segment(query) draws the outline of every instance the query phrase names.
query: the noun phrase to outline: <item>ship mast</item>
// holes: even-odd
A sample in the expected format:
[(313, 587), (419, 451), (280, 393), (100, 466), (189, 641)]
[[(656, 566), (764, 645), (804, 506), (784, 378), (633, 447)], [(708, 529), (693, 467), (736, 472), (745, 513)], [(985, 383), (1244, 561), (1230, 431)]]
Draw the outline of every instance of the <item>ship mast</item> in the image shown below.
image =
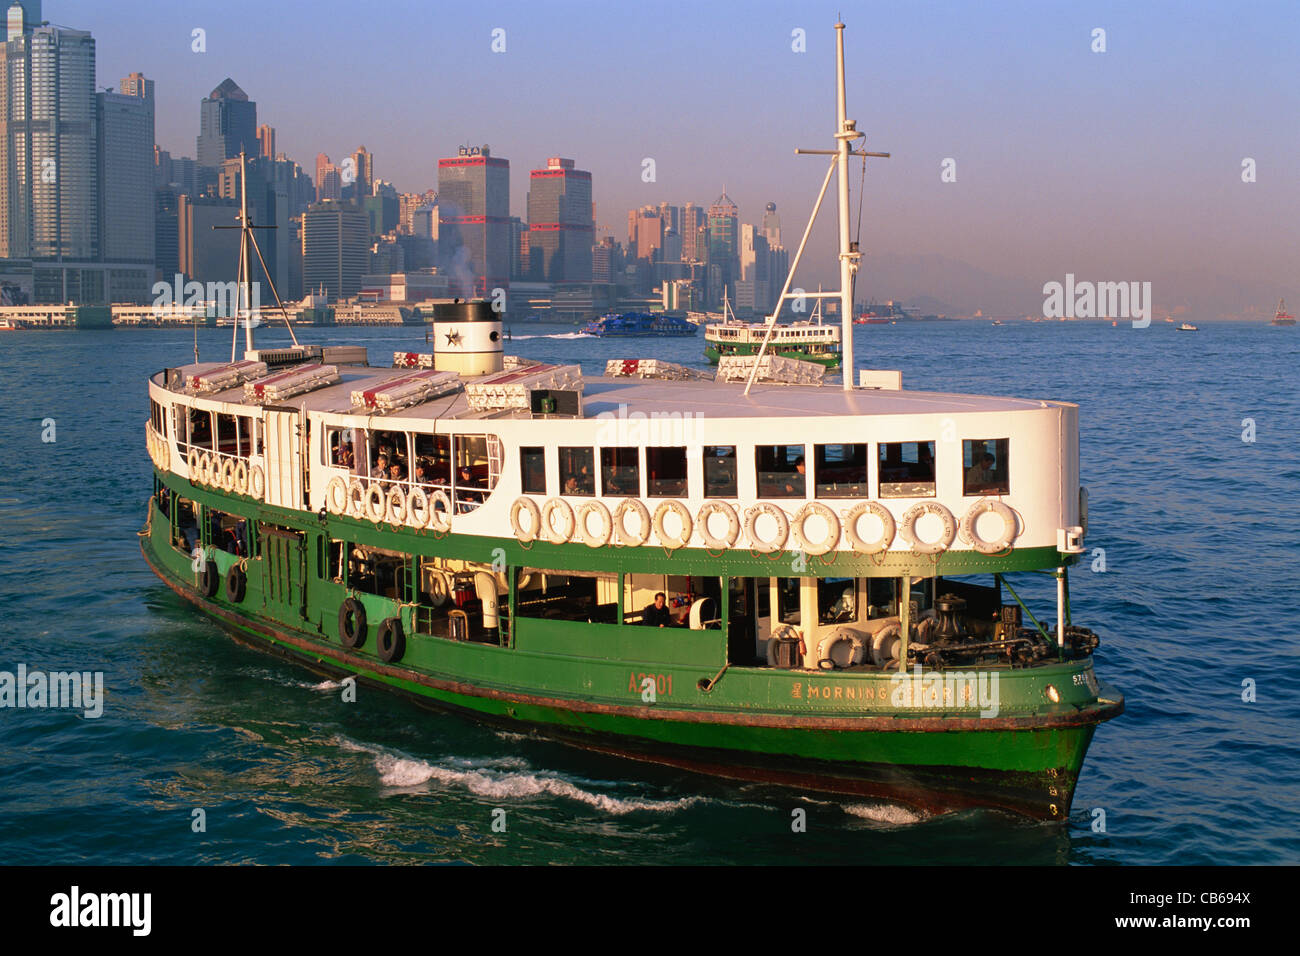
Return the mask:
[[(861, 257), (857, 242), (850, 239), (850, 215), (848, 167), (850, 157), (889, 158), (889, 153), (854, 151), (851, 146), (853, 141), (866, 135), (856, 130), (856, 122), (847, 118), (843, 32), (846, 25), (840, 22), (836, 24), (836, 73), (837, 115), (834, 150), (795, 149), (796, 154), (823, 155), (832, 157), (826, 176), (788, 273), (784, 287), (767, 321), (768, 327), (744, 391), (747, 396), (757, 376), (760, 362), (771, 338), (777, 317), (787, 298), (815, 298), (819, 303), (826, 298), (838, 298), (840, 302), (842, 333), (842, 385), (845, 390), (853, 389), (854, 367), (852, 328), (852, 304), (854, 292), (854, 281)], [(790, 287), (832, 176), (837, 174), (840, 286), (839, 291), (791, 294)]]

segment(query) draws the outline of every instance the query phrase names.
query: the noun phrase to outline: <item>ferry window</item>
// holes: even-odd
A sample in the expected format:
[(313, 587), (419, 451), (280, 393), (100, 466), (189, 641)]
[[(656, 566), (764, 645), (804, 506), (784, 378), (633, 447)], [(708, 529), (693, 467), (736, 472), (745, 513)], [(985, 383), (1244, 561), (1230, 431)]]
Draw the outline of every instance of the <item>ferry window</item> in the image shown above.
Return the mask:
[(1009, 439), (963, 440), (963, 494), (967, 496), (984, 495), (1009, 495), (1009, 480), (1008, 457)]
[(520, 569), (516, 587), (515, 612), (519, 618), (535, 618), (617, 624), (618, 574), (591, 572), (566, 572), (524, 567)]
[(800, 578), (777, 578), (776, 582), (777, 608), (777, 617), (781, 623), (799, 626), (801, 621), (800, 588)]
[(935, 468), (934, 464), (935, 442), (917, 442), (883, 443), (879, 446), (879, 496), (883, 498), (916, 497), (933, 497), (935, 493)]
[(454, 456), (456, 467), (453, 477), (454, 497), (458, 513), (465, 513), (474, 510), (485, 500), (487, 491), (491, 489), (493, 482), (489, 467), (486, 437), (481, 435), (455, 435), (454, 440)]
[(190, 408), (188, 412), (188, 428), (189, 444), (212, 451), (212, 428), (211, 415), (208, 411)]
[(705, 484), (704, 497), (720, 497), (733, 498), (738, 497), (736, 446), (706, 446), (703, 451), (704, 478)]
[(489, 565), (466, 563), (453, 572), (441, 559), (420, 558), (414, 598), (416, 606), (411, 610), (415, 633), (461, 641), (499, 644), (501, 639), (501, 625), (507, 614), (507, 602), (502, 592), (504, 586)]
[(209, 508), (204, 510), (208, 523), (208, 542), (214, 547), (240, 557), (250, 556), (247, 520), (238, 516)]
[(238, 455), (238, 439), (237, 416), (219, 413), (216, 416), (218, 449), (222, 454)]
[(540, 447), (525, 447), (520, 449), (521, 459), (521, 474), (522, 492), (529, 494), (546, 494), (545, 449)]
[(607, 496), (621, 496), (640, 497), (640, 485), (639, 448), (601, 448), (601, 477), (603, 494)]
[(867, 471), (867, 444), (862, 444), (815, 445), (814, 465), (815, 469), (815, 496), (821, 498), (868, 498)]
[(806, 496), (804, 445), (777, 445), (773, 446), (757, 446), (755, 450), (758, 491), (759, 498), (802, 498)]
[(156, 433), (164, 437), (166, 433), (166, 421), (165, 412), (163, 406), (156, 401), (150, 400), (151, 412), (151, 424)]
[(646, 450), (648, 497), (684, 497), (687, 493), (687, 472), (686, 449), (682, 447), (648, 447)]
[(413, 435), (414, 443), (415, 462), (412, 474), (413, 480), (420, 484), (438, 486), (449, 488), (451, 484), (452, 454), (451, 435), (418, 434)]
[(369, 453), (370, 475), (374, 477), (385, 477), (397, 480), (404, 480), (409, 476), (408, 437), (405, 432), (376, 430), (369, 433)]
[(398, 552), (356, 545), (349, 550), (347, 580), (349, 588), (371, 594), (403, 600), (408, 576), (407, 572), (408, 556)]
[(176, 500), (176, 514), (172, 529), (172, 544), (189, 555), (201, 542), (198, 520), (198, 511), (197, 506), (192, 500), (184, 498), (178, 496)]
[(323, 448), (325, 456), (324, 464), (351, 469), (355, 467), (355, 455), (354, 432), (352, 428), (327, 428), (325, 433), (326, 439)]
[(560, 481), (563, 495), (576, 496), (595, 496), (594, 464), (592, 448), (560, 447), (559, 455)]
[(817, 594), (819, 625), (828, 625), (849, 622), (856, 619), (856, 593), (855, 580), (851, 578), (818, 578), (817, 583)]
[(236, 416), (238, 436), (238, 455), (243, 458), (250, 455), (252, 451), (252, 436), (253, 432), (252, 419), (248, 416)]

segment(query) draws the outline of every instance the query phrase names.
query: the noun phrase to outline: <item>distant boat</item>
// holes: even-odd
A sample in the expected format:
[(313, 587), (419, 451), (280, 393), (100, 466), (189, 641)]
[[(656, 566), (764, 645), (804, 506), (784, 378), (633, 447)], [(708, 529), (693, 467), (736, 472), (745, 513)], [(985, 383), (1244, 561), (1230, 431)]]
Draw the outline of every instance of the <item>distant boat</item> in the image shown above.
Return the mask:
[(992, 321), (991, 325), (995, 326), (999, 326), (1003, 325), (1003, 321), (996, 319)]
[(1296, 326), (1296, 321), (1295, 316), (1286, 312), (1284, 299), (1280, 299), (1278, 305), (1276, 313), (1270, 324), (1274, 326)]
[(1192, 324), (1185, 322), (1177, 326), (1175, 330), (1178, 331), (1191, 331), (1193, 332), (1198, 331), (1198, 327)]
[(699, 328), (690, 322), (674, 317), (644, 313), (627, 313), (621, 314), (609, 313), (586, 325), (580, 330), (582, 334), (604, 337), (665, 336), (695, 336)]

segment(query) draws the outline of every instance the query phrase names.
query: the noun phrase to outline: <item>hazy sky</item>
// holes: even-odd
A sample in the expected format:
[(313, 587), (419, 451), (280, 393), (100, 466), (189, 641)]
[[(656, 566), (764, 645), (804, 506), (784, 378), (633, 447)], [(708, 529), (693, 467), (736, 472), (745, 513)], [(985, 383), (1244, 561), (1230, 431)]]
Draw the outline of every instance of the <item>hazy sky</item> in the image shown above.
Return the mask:
[[(821, 158), (793, 156), (793, 147), (827, 148), (833, 128), (833, 24), (839, 11), (846, 21), (849, 114), (868, 135), (867, 148), (894, 154), (867, 167), (862, 246), (869, 253), (953, 259), (1036, 290), (1067, 272), (1100, 281), (1222, 276), (1296, 297), (1300, 286), (1300, 5), (1296, 1), (1223, 3), (931, 3), (471, 2), (242, 0), (115, 3), (45, 0), (46, 19), (95, 33), (101, 88), (136, 69), (156, 81), (159, 144), (177, 155), (194, 156), (199, 100), (229, 75), (258, 103), (258, 119), (277, 128), (277, 146), (312, 172), (319, 150), (337, 160), (363, 142), (374, 155), (375, 174), (405, 191), (436, 187), (436, 160), (463, 143), (484, 144), (512, 163), (512, 211), (525, 216), (528, 170), (561, 153), (592, 172), (599, 223), (624, 240), (627, 208), (660, 201), (710, 203), (725, 185), (745, 221), (760, 222), (764, 202), (777, 202), (788, 248), (796, 244), (825, 170)], [(832, 280), (833, 215), (815, 235), (807, 281)], [(206, 29), (206, 53), (191, 52), (194, 28)], [(941, 162), (955, 159), (957, 182), (941, 182)], [(806, 30), (807, 53), (793, 53), (791, 32)], [(492, 53), (492, 29), (505, 29), (506, 52)], [(645, 157), (656, 162), (657, 182), (641, 181)], [(1257, 182), (1241, 182), (1245, 158), (1255, 160)], [(1105, 29), (1106, 53), (1091, 52), (1097, 27)], [(853, 170), (855, 220), (860, 169)]]

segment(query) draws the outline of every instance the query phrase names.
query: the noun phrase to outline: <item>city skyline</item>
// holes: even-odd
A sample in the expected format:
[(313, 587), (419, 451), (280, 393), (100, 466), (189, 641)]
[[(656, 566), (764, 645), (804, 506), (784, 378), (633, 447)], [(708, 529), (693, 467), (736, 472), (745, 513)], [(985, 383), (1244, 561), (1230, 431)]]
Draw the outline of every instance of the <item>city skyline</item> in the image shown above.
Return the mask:
[[(1011, 3), (988, 10), (884, 5), (846, 15), (850, 114), (868, 134), (866, 147), (894, 154), (869, 166), (862, 209), (863, 287), (870, 292), (886, 275), (931, 278), (933, 298), (1041, 300), (1040, 285), (1070, 273), (1102, 279), (1152, 279), (1158, 305), (1265, 306), (1269, 297), (1296, 295), (1294, 252), (1300, 233), (1300, 189), (1296, 189), (1294, 115), (1300, 99), (1271, 48), (1300, 31), (1283, 4), (1254, 4), (1251, 19), (1208, 4), (1156, 4), (1135, 10), (1111, 3), (1064, 14)], [(828, 59), (835, 11), (755, 4), (743, 18), (668, 3), (649, 10), (573, 6), (576, 15), (552, 22), (528, 6), (505, 6), (481, 13), (390, 3), (383, 18), (344, 21), (342, 4), (284, 5), (271, 11), (243, 2), (187, 4), (183, 11), (148, 3), (112, 12), (78, 0), (45, 4), (44, 17), (91, 31), (98, 40), (98, 81), (139, 71), (158, 82), (158, 145), (181, 157), (193, 150), (195, 103), (229, 75), (259, 104), (258, 120), (276, 128), (277, 148), (309, 169), (317, 152), (345, 155), (363, 141), (376, 158), (375, 175), (405, 191), (423, 191), (436, 183), (436, 162), (460, 145), (490, 143), (494, 154), (513, 160), (511, 215), (525, 215), (528, 171), (553, 155), (571, 156), (593, 175), (597, 235), (622, 236), (620, 217), (645, 204), (707, 203), (725, 183), (745, 222), (760, 223), (765, 203), (777, 202), (793, 250), (823, 171), (820, 160), (793, 156), (793, 146), (825, 148), (833, 116)], [(801, 281), (832, 281), (833, 209), (814, 233)], [(346, 35), (364, 68), (321, 67), (320, 52)], [(205, 53), (192, 52), (194, 29), (204, 29)], [(1093, 52), (1097, 27), (1106, 29), (1106, 52)], [(954, 160), (955, 183), (941, 180), (943, 161)], [(1246, 159), (1258, 170), (1255, 182), (1241, 181)], [(642, 181), (646, 158), (654, 159), (654, 182)], [(286, 29), (303, 43), (279, 42)], [(261, 26), (236, 33), (235, 22)]]

